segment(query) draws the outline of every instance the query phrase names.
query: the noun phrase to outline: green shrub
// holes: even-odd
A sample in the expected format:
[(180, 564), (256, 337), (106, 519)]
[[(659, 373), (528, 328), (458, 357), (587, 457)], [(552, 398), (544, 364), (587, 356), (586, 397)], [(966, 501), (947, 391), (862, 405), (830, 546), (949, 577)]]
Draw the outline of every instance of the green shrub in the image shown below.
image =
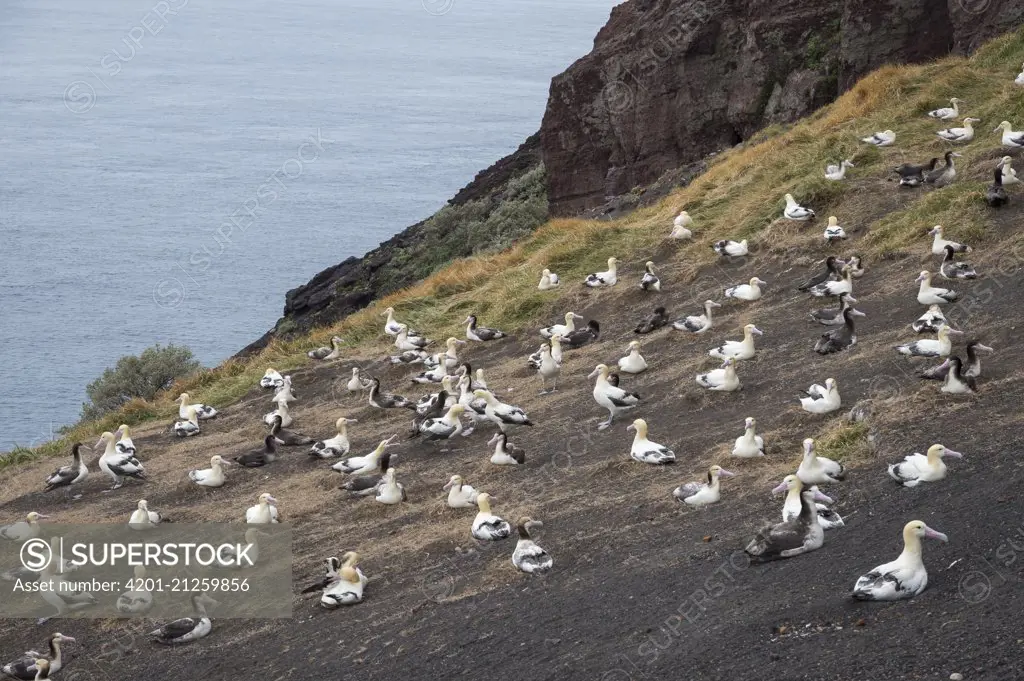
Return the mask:
[(139, 356), (125, 356), (119, 359), (114, 367), (106, 369), (102, 375), (87, 386), (86, 393), (89, 401), (82, 406), (82, 419), (93, 420), (120, 408), (133, 399), (152, 400), (157, 393), (170, 387), (174, 381), (196, 372), (201, 366), (188, 347), (171, 345), (164, 347), (158, 345), (145, 349)]

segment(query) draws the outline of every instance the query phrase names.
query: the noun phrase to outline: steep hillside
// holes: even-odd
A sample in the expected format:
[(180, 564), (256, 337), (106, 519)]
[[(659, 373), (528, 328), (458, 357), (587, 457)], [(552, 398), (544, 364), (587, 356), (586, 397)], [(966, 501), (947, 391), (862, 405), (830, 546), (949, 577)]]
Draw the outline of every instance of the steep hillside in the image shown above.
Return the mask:
[[(168, 400), (135, 404), (99, 424), (85, 424), (70, 436), (92, 443), (97, 429), (138, 422), (134, 440), (154, 482), (101, 495), (105, 480), (88, 481), (84, 499), (66, 505), (37, 491), (53, 460), (0, 470), (0, 517), (6, 523), (31, 510), (50, 511), (59, 522), (123, 521), (140, 495), (178, 521), (239, 521), (261, 491), (271, 491), (297, 532), (295, 583), (313, 583), (324, 557), (357, 548), (370, 581), (365, 602), (341, 612), (322, 612), (313, 598), (296, 596), (292, 620), (248, 622), (215, 621), (211, 637), (184, 649), (156, 649), (141, 636), (153, 623), (120, 623), (61, 622), (60, 629), (83, 642), (66, 669), (113, 681), (141, 678), (397, 678), (660, 679), (673, 677), (845, 681), (851, 678), (1008, 680), (1024, 675), (1018, 617), (1022, 604), (1018, 489), (1024, 474), (1017, 452), (1024, 349), (1015, 341), (1024, 247), (1024, 192), (1011, 186), (1011, 205), (994, 212), (981, 199), (1001, 150), (994, 121), (1024, 122), (1024, 91), (1011, 83), (1024, 57), (1024, 31), (992, 41), (970, 59), (952, 58), (924, 66), (882, 68), (859, 82), (839, 100), (786, 130), (771, 128), (741, 147), (709, 160), (707, 171), (664, 201), (614, 221), (555, 220), (501, 254), (464, 260), (306, 339), (280, 343), (176, 387), (223, 410), (199, 437), (179, 442), (166, 431), (173, 409)], [(491, 427), (442, 448), (404, 439), (394, 452), (409, 502), (392, 508), (340, 493), (341, 476), (297, 450), (262, 470), (231, 470), (225, 488), (200, 491), (184, 475), (214, 453), (234, 456), (258, 444), (269, 397), (254, 387), (267, 365), (292, 373), (299, 399), (295, 429), (325, 437), (340, 414), (354, 418), (353, 453), (366, 453), (379, 439), (409, 431), (409, 413), (381, 412), (343, 389), (353, 366), (380, 378), (387, 389), (417, 397), (411, 369), (384, 362), (380, 310), (387, 307), (434, 339), (460, 334), (467, 313), (513, 334), (513, 338), (467, 347), (462, 359), (483, 370), (496, 396), (525, 408), (536, 426), (511, 430), (510, 438), (528, 452), (525, 467), (495, 467), (488, 462)], [(915, 299), (917, 273), (937, 267), (926, 231), (937, 223), (970, 245), (981, 279), (955, 284), (963, 299), (948, 312), (962, 330), (992, 346), (976, 397), (950, 397), (914, 374), (929, 362), (899, 358), (891, 346), (915, 338), (909, 324), (925, 310)], [(676, 466), (653, 468), (629, 460), (628, 416), (602, 432), (587, 373), (623, 355), (636, 321), (660, 304), (675, 317), (695, 313), (703, 300), (755, 275), (770, 283), (761, 301), (725, 304), (712, 331), (697, 337), (667, 329), (640, 338), (651, 369), (622, 383), (643, 397), (635, 415), (650, 422), (652, 438), (676, 450)], [(740, 549), (781, 507), (768, 490), (797, 466), (804, 437), (816, 437), (820, 452), (850, 466), (846, 482), (828, 487), (847, 526), (829, 532), (822, 550), (767, 566), (749, 565)], [(848, 352), (823, 358), (810, 350), (823, 330), (806, 316), (822, 302), (794, 290), (829, 252), (862, 254), (868, 271), (853, 287), (866, 318), (858, 324), (859, 343)], [(528, 578), (509, 565), (513, 543), (481, 544), (468, 536), (473, 514), (446, 508), (440, 486), (455, 472), (497, 497), (494, 511), (511, 521), (525, 513), (546, 523), (537, 540), (554, 555), (555, 569), (545, 578)], [(847, 596), (857, 576), (897, 555), (901, 525), (915, 517), (950, 535), (950, 543), (925, 546), (930, 588), (914, 601), (888, 605), (852, 603)], [(955, 95), (970, 103), (968, 113), (982, 119), (977, 140), (960, 148), (959, 177), (949, 188), (906, 190), (891, 182), (891, 168), (904, 161), (921, 162), (945, 150), (925, 112)], [(535, 331), (571, 309), (602, 324), (601, 342), (567, 354), (558, 393), (545, 395), (523, 359), (540, 341)], [(718, 365), (706, 353), (750, 322), (764, 330), (756, 357), (739, 365), (743, 391), (713, 394), (695, 386), (694, 374)], [(939, 441), (965, 454), (942, 482), (900, 489), (885, 475), (885, 465)], [(739, 474), (723, 483), (722, 503), (699, 512), (672, 499), (672, 487), (702, 477), (713, 462)], [(821, 418), (799, 411), (799, 390), (836, 377), (845, 409)], [(738, 462), (727, 455), (747, 416), (756, 417), (768, 451), (764, 459)], [(3, 621), (5, 655), (40, 645), (45, 630)], [(577, 283), (612, 255), (621, 259), (620, 284), (609, 290), (588, 290)], [(303, 354), (335, 333), (347, 339), (346, 357), (337, 363), (314, 363)], [(753, 253), (737, 262), (719, 262), (709, 246), (721, 238), (750, 238)], [(694, 215), (695, 239), (685, 244), (664, 239), (680, 206)], [(779, 220), (786, 191), (819, 213), (812, 224)], [(820, 231), (828, 214), (838, 216), (852, 238), (840, 249), (826, 247)], [(658, 295), (636, 287), (646, 260), (653, 260), (665, 285)], [(867, 149), (857, 138), (888, 127), (899, 132), (897, 146)], [(827, 183), (822, 166), (843, 157), (856, 162), (846, 182)], [(98, 658), (101, 645), (117, 635), (135, 652), (115, 662)], [(535, 286), (544, 266), (564, 276), (562, 289), (541, 293)], [(848, 424), (842, 416), (857, 402), (871, 408), (867, 423)]]
[(554, 79), (540, 134), (544, 160), (549, 176), (549, 198), (553, 215), (572, 215), (656, 180), (664, 171), (698, 160), (706, 154), (747, 139), (766, 125), (790, 122), (831, 101), (867, 72), (884, 64), (921, 62), (951, 54), (969, 54), (985, 40), (1024, 23), (1024, 5), (1010, 0), (910, 0), (819, 2), (788, 0), (635, 0), (618, 5), (595, 41), (595, 49)]
[[(552, 215), (618, 216), (688, 182), (706, 156), (739, 143), (770, 124), (788, 123), (833, 100), (869, 70), (887, 63), (917, 63), (948, 55), (972, 53), (983, 41), (1024, 23), (1024, 6), (1008, 0), (891, 0), (881, 3), (862, 0), (822, 3), (733, 0), (629, 0), (616, 7), (596, 38), (594, 50), (553, 79), (542, 128), (515, 152), (482, 172), (438, 214), (407, 229), (360, 258), (349, 258), (287, 294), (284, 310), (276, 327), (238, 354), (246, 357), (276, 338), (291, 339), (315, 327), (333, 324), (377, 299), (416, 282), (454, 258), (499, 250), (542, 225), (550, 196)], [(539, 177), (542, 156), (548, 172)]]

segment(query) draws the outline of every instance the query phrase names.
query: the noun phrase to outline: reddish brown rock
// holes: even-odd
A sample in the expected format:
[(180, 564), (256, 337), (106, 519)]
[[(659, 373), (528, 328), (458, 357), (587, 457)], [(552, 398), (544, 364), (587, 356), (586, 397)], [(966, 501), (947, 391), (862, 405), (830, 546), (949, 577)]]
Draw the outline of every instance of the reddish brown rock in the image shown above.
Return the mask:
[(576, 214), (655, 180), (666, 170), (701, 159), (708, 153), (738, 143), (768, 124), (792, 121), (829, 102), (867, 72), (883, 64), (917, 62), (972, 50), (985, 41), (1024, 22), (1024, 5), (1010, 0), (847, 0), (843, 2), (808, 2), (804, 0), (634, 0), (615, 7), (607, 25), (598, 34), (593, 51), (554, 79), (541, 130), (542, 152), (549, 179), (549, 198), (552, 215)]

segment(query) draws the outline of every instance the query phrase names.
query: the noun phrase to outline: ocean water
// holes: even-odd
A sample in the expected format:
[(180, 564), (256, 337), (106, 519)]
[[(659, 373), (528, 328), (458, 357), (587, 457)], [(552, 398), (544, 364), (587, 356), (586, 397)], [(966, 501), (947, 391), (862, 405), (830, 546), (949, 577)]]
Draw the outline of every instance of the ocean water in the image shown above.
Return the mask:
[(478, 171), (512, 150), (539, 126), (551, 78), (585, 53), (617, 0), (216, 0), (8, 0), (0, 17), (0, 285), (0, 341), (5, 399), (0, 402), (0, 450), (43, 442), (79, 415), (85, 385), (124, 354), (134, 354), (155, 343), (187, 344), (205, 364), (214, 365), (258, 337), (280, 317), (284, 293), (326, 267), (363, 252), (439, 208)]

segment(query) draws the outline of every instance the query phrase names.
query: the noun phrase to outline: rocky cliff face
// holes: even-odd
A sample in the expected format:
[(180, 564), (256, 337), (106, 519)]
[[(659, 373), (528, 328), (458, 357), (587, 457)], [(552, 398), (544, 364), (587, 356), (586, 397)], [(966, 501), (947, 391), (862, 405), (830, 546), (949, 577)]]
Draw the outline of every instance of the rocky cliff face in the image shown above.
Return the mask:
[(847, 0), (828, 2), (801, 0), (632, 0), (616, 7), (595, 42), (594, 50), (553, 80), (540, 134), (544, 161), (548, 174), (550, 208), (554, 215), (575, 214), (654, 181), (666, 170), (690, 163), (715, 150), (738, 143), (768, 124), (792, 121), (833, 100), (860, 77), (882, 64), (917, 62), (957, 53), (968, 53), (985, 41), (1024, 22), (1024, 5), (1016, 0)]
[[(920, 62), (954, 53), (967, 54), (984, 41), (1024, 23), (1024, 3), (1014, 0), (631, 0), (616, 7), (596, 38), (594, 49), (553, 80), (541, 130), (512, 154), (481, 173), (448, 203), (464, 210), (415, 224), (361, 258), (350, 258), (288, 293), (283, 315), (274, 329), (239, 354), (257, 351), (276, 335), (289, 336), (334, 322), (370, 304), (375, 298), (417, 282), (447, 258), (463, 257), (488, 247), (499, 247), (539, 226), (544, 216), (538, 214), (543, 197), (516, 198), (514, 225), (485, 223), (508, 198), (510, 187), (544, 164), (547, 181), (547, 207), (553, 215), (613, 216), (654, 200), (699, 171), (705, 156), (740, 142), (767, 125), (794, 120), (831, 101), (866, 73), (886, 63)], [(426, 249), (426, 236), (442, 248)]]

